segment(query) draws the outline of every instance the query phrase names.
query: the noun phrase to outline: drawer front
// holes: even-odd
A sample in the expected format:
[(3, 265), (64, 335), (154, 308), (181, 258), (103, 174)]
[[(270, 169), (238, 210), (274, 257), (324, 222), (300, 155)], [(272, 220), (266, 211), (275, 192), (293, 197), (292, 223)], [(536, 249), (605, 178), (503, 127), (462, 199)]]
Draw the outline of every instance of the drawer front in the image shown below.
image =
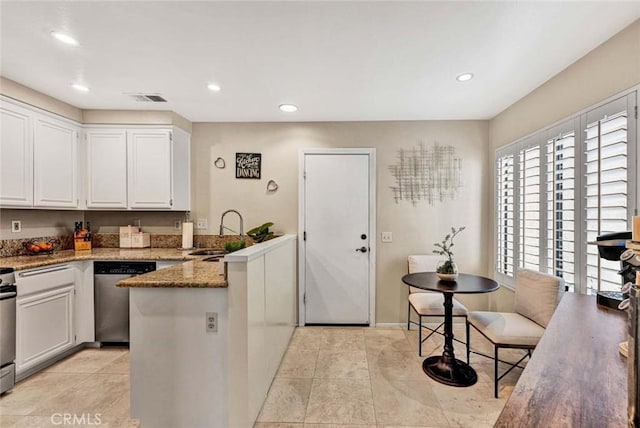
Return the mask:
[(33, 269), (22, 271), (18, 271), (16, 275), (17, 293), (19, 297), (67, 286), (74, 284), (75, 280), (74, 271), (71, 265), (66, 264), (62, 265), (55, 265), (42, 268)]

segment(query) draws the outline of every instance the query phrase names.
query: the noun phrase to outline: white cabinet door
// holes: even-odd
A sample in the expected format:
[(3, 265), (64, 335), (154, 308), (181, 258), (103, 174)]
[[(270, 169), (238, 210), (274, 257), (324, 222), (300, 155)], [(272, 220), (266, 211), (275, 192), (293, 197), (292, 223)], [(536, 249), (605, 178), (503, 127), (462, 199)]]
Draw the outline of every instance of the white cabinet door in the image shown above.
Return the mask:
[(136, 209), (157, 208), (171, 208), (172, 204), (172, 151), (171, 132), (160, 130), (136, 130), (129, 133), (129, 142), (128, 147), (129, 163), (128, 198), (130, 208)]
[(3, 102), (0, 107), (0, 206), (31, 206), (33, 202), (33, 136), (31, 125), (32, 117), (29, 111), (9, 103)]
[(34, 206), (43, 207), (74, 208), (78, 206), (77, 187), (77, 128), (63, 121), (44, 116), (36, 115), (34, 125)]
[(75, 318), (75, 335), (76, 333), (75, 343), (78, 344), (88, 342), (94, 342), (95, 338), (94, 296), (93, 265), (93, 261), (72, 262), (75, 279), (75, 300), (74, 304)]
[(127, 208), (127, 136), (125, 130), (88, 130), (86, 136), (88, 165), (87, 175), (88, 179), (87, 196), (87, 208)]
[(74, 316), (74, 293), (76, 282), (76, 271), (71, 264), (60, 264), (16, 272), (17, 293), (16, 328), (16, 369), (18, 375), (52, 358), (69, 349), (75, 345)]
[(191, 168), (190, 135), (186, 132), (178, 128), (174, 128), (172, 143), (173, 147), (172, 170), (172, 196), (173, 202), (172, 209), (179, 211), (190, 211), (190, 184)]
[(19, 373), (51, 358), (70, 348), (74, 345), (73, 319), (73, 307), (74, 285), (25, 296), (17, 299), (16, 324), (17, 331), (16, 350), (16, 368)]

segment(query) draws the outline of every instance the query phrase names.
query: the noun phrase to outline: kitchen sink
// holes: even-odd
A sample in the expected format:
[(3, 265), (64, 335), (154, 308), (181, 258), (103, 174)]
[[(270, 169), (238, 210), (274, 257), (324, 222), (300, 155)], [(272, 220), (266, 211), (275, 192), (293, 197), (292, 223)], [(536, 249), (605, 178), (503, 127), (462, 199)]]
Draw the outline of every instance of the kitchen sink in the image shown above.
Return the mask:
[(202, 250), (197, 250), (190, 253), (188, 254), (190, 255), (217, 256), (224, 256), (225, 252), (224, 250), (218, 249), (200, 249)]
[(202, 261), (209, 262), (217, 262), (224, 258), (224, 255), (218, 255), (220, 256), (215, 256), (209, 257), (202, 259)]

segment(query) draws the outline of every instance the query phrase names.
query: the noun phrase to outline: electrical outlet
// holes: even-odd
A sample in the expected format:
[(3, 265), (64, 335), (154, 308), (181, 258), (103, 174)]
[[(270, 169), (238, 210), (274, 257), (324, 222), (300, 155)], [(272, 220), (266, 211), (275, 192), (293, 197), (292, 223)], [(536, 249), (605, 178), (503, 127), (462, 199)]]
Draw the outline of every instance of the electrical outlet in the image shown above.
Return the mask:
[(21, 232), (21, 221), (17, 220), (12, 220), (12, 223), (11, 230), (13, 233), (17, 233)]
[(384, 243), (388, 243), (392, 242), (392, 232), (382, 232), (381, 235), (381, 241)]
[(196, 224), (196, 229), (200, 229), (200, 230), (209, 228), (208, 227), (208, 219), (197, 219)]
[(218, 330), (218, 316), (217, 312), (206, 312), (206, 332), (209, 333), (216, 333)]
[(175, 222), (174, 220), (174, 229), (176, 230), (180, 230), (181, 228), (181, 222), (180, 220), (176, 220)]

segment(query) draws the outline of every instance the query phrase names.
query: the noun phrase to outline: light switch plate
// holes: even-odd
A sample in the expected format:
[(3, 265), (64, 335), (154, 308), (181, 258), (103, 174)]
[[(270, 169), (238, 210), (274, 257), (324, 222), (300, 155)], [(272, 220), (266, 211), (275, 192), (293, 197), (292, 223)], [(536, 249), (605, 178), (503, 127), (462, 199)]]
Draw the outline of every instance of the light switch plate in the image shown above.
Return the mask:
[(197, 219), (196, 224), (196, 229), (200, 229), (200, 230), (209, 228), (208, 227), (208, 219)]
[(17, 233), (21, 232), (21, 221), (19, 220), (12, 220), (11, 225), (12, 223), (11, 229), (12, 233)]
[(384, 243), (388, 243), (392, 242), (392, 232), (382, 232), (381, 235), (381, 241)]

